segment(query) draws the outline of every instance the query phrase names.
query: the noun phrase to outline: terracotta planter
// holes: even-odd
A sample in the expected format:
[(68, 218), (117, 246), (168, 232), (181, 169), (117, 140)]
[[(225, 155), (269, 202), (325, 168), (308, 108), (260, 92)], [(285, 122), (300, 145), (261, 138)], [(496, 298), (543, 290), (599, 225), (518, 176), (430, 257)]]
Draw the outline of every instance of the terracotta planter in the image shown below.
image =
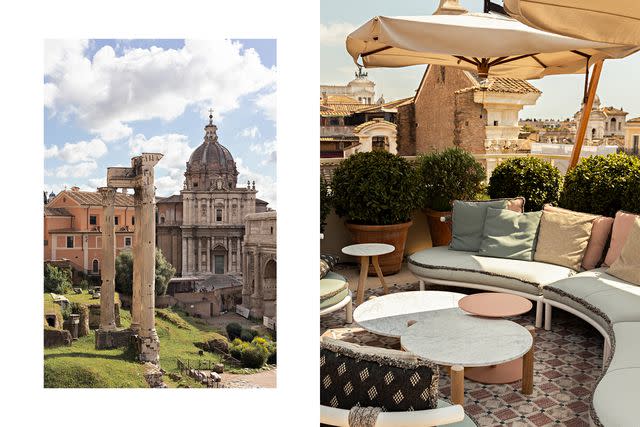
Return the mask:
[[(412, 221), (404, 223), (391, 225), (359, 225), (346, 223), (346, 227), (351, 231), (353, 237), (354, 243), (384, 243), (393, 245), (396, 249), (394, 252), (379, 257), (379, 264), (384, 276), (394, 274), (400, 271), (402, 264), (408, 229), (412, 225)], [(369, 276), (375, 276), (376, 274), (372, 265), (369, 266)]]
[(436, 211), (431, 209), (425, 209), (424, 212), (426, 215), (431, 234), (432, 246), (446, 246), (451, 242), (452, 236), (451, 220), (444, 222), (440, 220), (442, 216), (451, 217), (451, 212)]

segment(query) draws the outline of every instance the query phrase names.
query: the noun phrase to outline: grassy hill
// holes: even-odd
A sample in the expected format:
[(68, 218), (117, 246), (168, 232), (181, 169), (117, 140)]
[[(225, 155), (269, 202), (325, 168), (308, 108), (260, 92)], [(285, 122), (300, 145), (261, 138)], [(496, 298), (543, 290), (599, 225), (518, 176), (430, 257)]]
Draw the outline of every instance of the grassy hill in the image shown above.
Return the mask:
[[(72, 387), (76, 388), (147, 387), (144, 377), (144, 366), (134, 360), (134, 356), (124, 349), (98, 350), (94, 348), (95, 338), (93, 333), (74, 341), (72, 346), (44, 349), (44, 386), (49, 388)], [(183, 313), (169, 309), (156, 309), (156, 327), (160, 340), (160, 365), (168, 373), (177, 372), (177, 360), (204, 361), (209, 360), (216, 363), (220, 362), (220, 356), (207, 352), (202, 356), (198, 355), (199, 349), (195, 344), (218, 338), (225, 338), (220, 333), (202, 321), (187, 316)], [(185, 385), (192, 387), (203, 387), (198, 383), (185, 376), (178, 384), (165, 375), (164, 380), (170, 388)], [(130, 312), (121, 308), (120, 313), (123, 328), (130, 325)], [(236, 371), (230, 366), (225, 366), (225, 371)]]

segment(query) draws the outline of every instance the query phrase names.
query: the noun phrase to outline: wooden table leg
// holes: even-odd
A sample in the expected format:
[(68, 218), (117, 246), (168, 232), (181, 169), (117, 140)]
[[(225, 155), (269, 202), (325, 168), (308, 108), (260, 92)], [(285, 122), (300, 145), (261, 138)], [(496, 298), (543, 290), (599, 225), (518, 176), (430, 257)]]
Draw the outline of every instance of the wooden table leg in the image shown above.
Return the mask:
[(368, 272), (369, 262), (369, 256), (361, 256), (360, 259), (361, 265), (360, 269), (360, 273), (357, 292), (357, 299), (356, 297), (357, 304), (361, 304), (364, 299), (364, 290)]
[(522, 388), (522, 394), (529, 395), (533, 393), (534, 375), (534, 359), (535, 337), (535, 327), (531, 326), (528, 326), (527, 329), (531, 334), (533, 339), (532, 345), (530, 349), (523, 357), (523, 365)]
[(373, 256), (372, 259), (372, 263), (377, 274), (383, 287), (384, 293), (386, 294), (388, 293), (388, 289), (378, 261), (378, 256)]
[(454, 365), (450, 367), (451, 393), (451, 401), (455, 406), (455, 404), (464, 405), (464, 367), (459, 365)]

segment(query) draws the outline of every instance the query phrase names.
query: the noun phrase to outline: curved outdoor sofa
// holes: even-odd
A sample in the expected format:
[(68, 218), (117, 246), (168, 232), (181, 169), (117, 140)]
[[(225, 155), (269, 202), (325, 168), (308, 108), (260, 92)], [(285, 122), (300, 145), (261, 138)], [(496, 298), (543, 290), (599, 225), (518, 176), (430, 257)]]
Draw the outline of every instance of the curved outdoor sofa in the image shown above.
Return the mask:
[(408, 256), (408, 268), (420, 281), (420, 289), (424, 289), (425, 283), (511, 293), (536, 301), (536, 327), (541, 327), (544, 308), (544, 326), (548, 331), (551, 327), (552, 308), (557, 307), (578, 316), (596, 328), (604, 336), (603, 375), (599, 380), (592, 396), (590, 414), (593, 426), (624, 426), (637, 425), (640, 414), (640, 390), (637, 386), (640, 382), (640, 288), (606, 273), (606, 267), (577, 273), (567, 268), (546, 263), (484, 257), (472, 252), (454, 251), (445, 246), (426, 249)]

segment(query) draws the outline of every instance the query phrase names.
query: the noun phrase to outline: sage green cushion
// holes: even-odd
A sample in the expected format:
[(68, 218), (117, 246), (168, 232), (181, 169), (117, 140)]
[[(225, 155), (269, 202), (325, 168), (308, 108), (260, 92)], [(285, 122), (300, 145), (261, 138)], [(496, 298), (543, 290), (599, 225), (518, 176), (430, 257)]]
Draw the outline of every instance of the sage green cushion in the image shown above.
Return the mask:
[(640, 402), (640, 389), (637, 384), (640, 384), (640, 368), (628, 368), (609, 371), (604, 375), (594, 391), (592, 398), (593, 409), (601, 425), (608, 427), (618, 427), (637, 426), (640, 415), (640, 410), (637, 403)]
[(334, 296), (340, 293), (346, 289), (348, 289), (348, 283), (345, 277), (334, 272), (329, 272), (324, 278), (320, 280), (320, 300), (321, 302)]
[(453, 202), (452, 225), (452, 240), (450, 245), (450, 249), (462, 251), (478, 252), (483, 238), (483, 232), (487, 209), (491, 207), (501, 209), (505, 209), (508, 204), (508, 200), (487, 201), (461, 201), (457, 200)]
[(528, 261), (483, 257), (473, 252), (455, 251), (442, 246), (422, 250), (408, 256), (408, 267), (416, 276), (427, 279), (437, 279), (458, 282), (489, 285), (529, 293), (537, 296), (541, 294), (540, 288), (549, 284), (568, 277), (575, 273), (571, 269), (560, 266), (532, 261)]
[(610, 326), (606, 320), (607, 317), (613, 324), (620, 322), (640, 322), (640, 287), (624, 281), (606, 273), (606, 268), (600, 268), (577, 274), (569, 278), (551, 284), (542, 289), (544, 298), (562, 303), (583, 312), (605, 328)]
[(320, 304), (320, 308), (321, 310), (328, 307), (332, 306), (344, 300), (344, 298), (348, 296), (349, 294), (349, 289), (345, 289), (329, 298), (322, 300)]
[(533, 254), (535, 247), (535, 241), (542, 212), (532, 212), (520, 214), (507, 209), (497, 209), (488, 207), (483, 232), (483, 238), (479, 250), (479, 255), (483, 256), (531, 261), (533, 260)]

